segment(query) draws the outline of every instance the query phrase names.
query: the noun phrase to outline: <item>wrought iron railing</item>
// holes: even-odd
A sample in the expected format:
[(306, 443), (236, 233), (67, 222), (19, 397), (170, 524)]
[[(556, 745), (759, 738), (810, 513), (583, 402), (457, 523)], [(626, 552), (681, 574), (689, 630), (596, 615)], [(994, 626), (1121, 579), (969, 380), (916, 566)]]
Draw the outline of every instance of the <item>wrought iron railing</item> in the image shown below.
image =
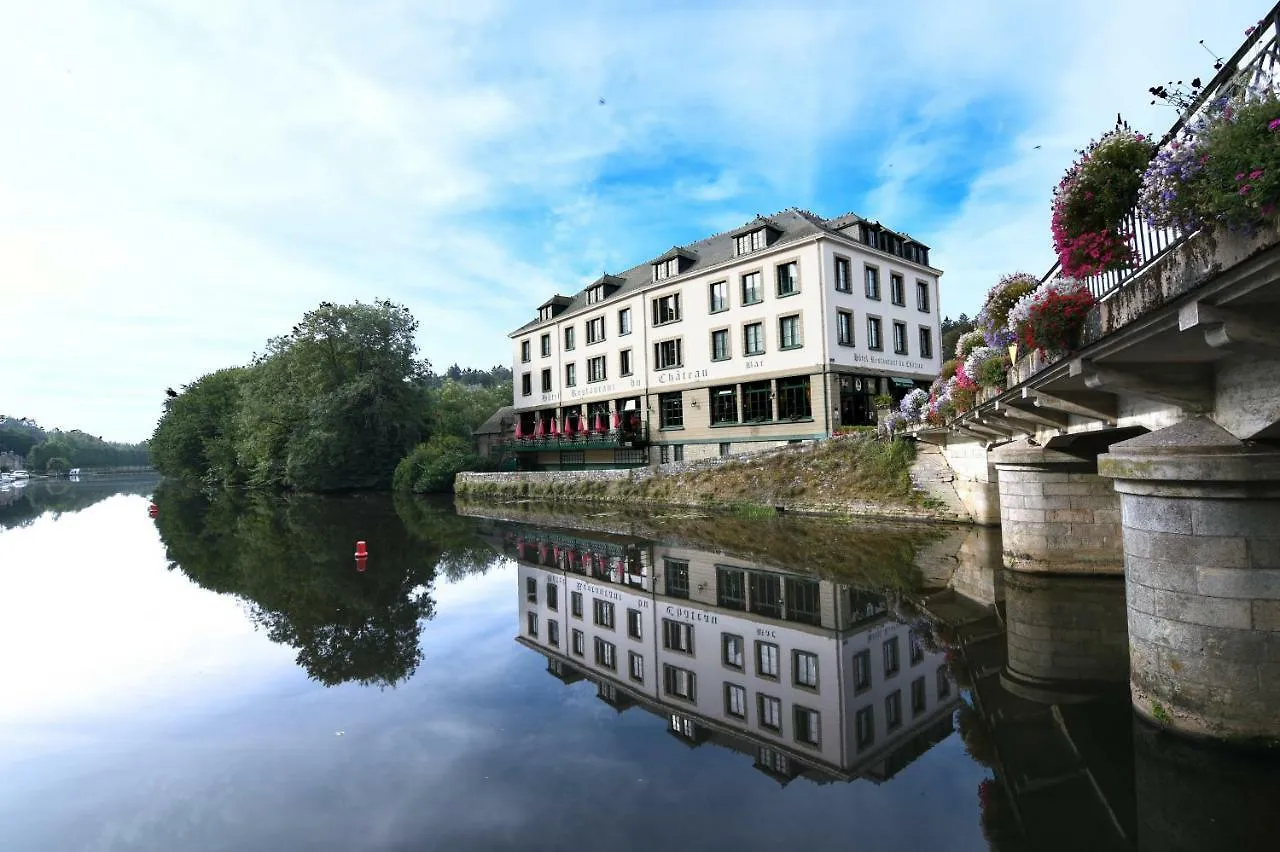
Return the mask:
[(644, 446), (649, 440), (648, 422), (642, 422), (628, 429), (616, 428), (605, 431), (580, 431), (570, 435), (565, 434), (521, 437), (504, 439), (499, 445), (502, 450), (509, 452), (537, 452), (563, 450), (610, 449)]
[[(1232, 57), (1224, 62), (1216, 74), (1185, 109), (1159, 142), (1157, 150), (1162, 149), (1170, 143), (1186, 125), (1223, 97), (1230, 97), (1260, 78), (1271, 74), (1280, 62), (1280, 47), (1277, 42), (1280, 25), (1280, 4), (1277, 4), (1248, 36)], [(1129, 281), (1144, 271), (1170, 251), (1194, 235), (1197, 231), (1184, 232), (1174, 228), (1152, 228), (1136, 208), (1124, 217), (1120, 230), (1131, 235), (1132, 262), (1127, 266), (1090, 276), (1085, 280), (1094, 296), (1100, 301), (1111, 297)], [(1050, 280), (1061, 276), (1060, 263), (1055, 263), (1041, 280)]]

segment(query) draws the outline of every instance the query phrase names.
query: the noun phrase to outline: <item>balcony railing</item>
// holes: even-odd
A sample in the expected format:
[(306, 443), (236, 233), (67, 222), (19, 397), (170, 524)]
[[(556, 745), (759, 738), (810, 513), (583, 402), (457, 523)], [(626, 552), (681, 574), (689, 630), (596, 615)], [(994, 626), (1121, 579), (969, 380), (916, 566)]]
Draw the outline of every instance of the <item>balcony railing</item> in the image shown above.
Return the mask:
[(578, 432), (571, 435), (556, 435), (532, 436), (506, 439), (499, 445), (503, 451), (532, 453), (563, 450), (614, 449), (641, 447), (647, 445), (649, 438), (648, 423), (641, 423), (630, 429), (613, 429), (603, 432)]
[[(1280, 27), (1280, 5), (1278, 3), (1248, 36), (1233, 56), (1227, 60), (1159, 142), (1158, 149), (1162, 149), (1172, 141), (1188, 122), (1192, 121), (1219, 99), (1233, 96), (1261, 77), (1268, 77), (1280, 62), (1280, 48), (1277, 44), (1277, 32)], [(1158, 261), (1168, 252), (1198, 232), (1184, 232), (1171, 228), (1151, 228), (1136, 207), (1121, 222), (1122, 231), (1133, 235), (1130, 244), (1133, 251), (1133, 262), (1126, 267), (1097, 274), (1084, 279), (1099, 302), (1112, 296), (1128, 282)], [(1053, 279), (1061, 276), (1060, 264), (1056, 263), (1041, 280)]]

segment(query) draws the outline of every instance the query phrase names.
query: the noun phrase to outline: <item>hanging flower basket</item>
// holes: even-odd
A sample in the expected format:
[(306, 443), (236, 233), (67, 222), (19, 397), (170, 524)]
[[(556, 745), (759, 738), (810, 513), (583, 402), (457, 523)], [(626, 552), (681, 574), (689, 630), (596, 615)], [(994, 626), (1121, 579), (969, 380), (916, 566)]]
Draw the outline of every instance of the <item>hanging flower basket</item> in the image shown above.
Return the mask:
[(1086, 149), (1068, 171), (1055, 191), (1052, 213), (1052, 230), (1055, 249), (1064, 274), (1071, 277), (1083, 277), (1125, 267), (1131, 263), (1133, 252), (1130, 243), (1134, 235), (1127, 229), (1126, 217), (1137, 203), (1144, 173), (1154, 154), (1154, 146), (1146, 136), (1119, 126)]
[(1084, 282), (1069, 278), (1060, 278), (1046, 282), (1019, 301), (1009, 313), (1009, 320), (1021, 344), (1032, 350), (1038, 350), (1051, 360), (1057, 360), (1078, 347), (1080, 331), (1096, 300)]
[(1015, 342), (1016, 336), (1008, 326), (1008, 312), (1018, 300), (1038, 287), (1040, 282), (1038, 278), (1027, 273), (1019, 272), (1002, 277), (993, 288), (989, 291), (985, 302), (977, 317), (977, 327), (983, 332), (985, 344), (990, 347), (1006, 347)]

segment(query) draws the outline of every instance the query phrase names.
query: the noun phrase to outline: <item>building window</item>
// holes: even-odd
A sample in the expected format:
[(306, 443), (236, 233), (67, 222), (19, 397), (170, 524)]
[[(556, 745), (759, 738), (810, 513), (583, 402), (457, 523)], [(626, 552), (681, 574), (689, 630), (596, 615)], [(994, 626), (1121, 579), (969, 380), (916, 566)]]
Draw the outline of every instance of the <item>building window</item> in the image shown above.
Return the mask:
[(684, 461), (684, 444), (676, 444), (671, 446), (673, 461), (678, 463)]
[(643, 637), (643, 618), (642, 614), (639, 610), (631, 609), (627, 609), (627, 632), (629, 637), (640, 641)]
[(725, 711), (726, 715), (740, 719), (746, 719), (746, 692), (743, 687), (725, 682)]
[(761, 422), (773, 420), (772, 410), (771, 387), (770, 381), (763, 381), (742, 384), (742, 422)]
[(814, 654), (802, 651), (793, 651), (793, 683), (798, 686), (816, 689), (818, 685), (818, 657)]
[(632, 680), (638, 682), (643, 683), (644, 679), (644, 660), (642, 656), (634, 652), (629, 652), (629, 673)]
[(894, 730), (900, 726), (902, 722), (901, 690), (896, 690), (885, 698), (886, 723), (886, 729), (890, 731)]
[(662, 625), (663, 643), (664, 649), (691, 656), (694, 654), (693, 647), (693, 629), (691, 624), (663, 619)]
[(521, 362), (529, 362), (531, 359), (531, 345), (529, 340), (525, 340), (520, 343), (521, 349)]
[(820, 717), (817, 711), (797, 705), (793, 707), (794, 736), (797, 741), (812, 746), (818, 746), (820, 741)]
[(682, 392), (659, 394), (659, 428), (664, 429), (670, 429), (683, 428)]
[(583, 595), (579, 592), (571, 592), (571, 615), (579, 619), (583, 618)]
[(849, 259), (841, 257), (835, 257), (835, 277), (834, 282), (835, 290), (847, 293), (851, 292), (851, 276), (850, 263)]
[(928, 282), (923, 280), (916, 281), (917, 297), (917, 306), (919, 311), (926, 312), (930, 311), (930, 286)]
[(908, 354), (907, 343), (907, 328), (904, 322), (893, 321), (893, 340), (895, 353), (904, 355)]
[(588, 382), (592, 383), (606, 380), (606, 356), (602, 356), (593, 357), (588, 359), (587, 363), (588, 369)]
[(594, 642), (595, 660), (597, 664), (602, 666), (611, 670), (616, 670), (616, 647), (612, 644), (596, 636)]
[(729, 307), (727, 285), (727, 281), (712, 282), (709, 286), (709, 313), (715, 313), (727, 310)]
[(582, 630), (575, 629), (571, 631), (571, 649), (572, 653), (580, 657), (585, 656), (585, 636)]
[(779, 650), (777, 644), (758, 641), (755, 643), (756, 659), (756, 672), (758, 676), (774, 679), (778, 679), (780, 670), (779, 661)]
[(543, 393), (549, 393), (552, 389), (552, 374), (550, 369), (544, 369), (541, 373), (541, 389)]
[(728, 423), (734, 423), (738, 422), (736, 386), (725, 386), (710, 388), (711, 417), (710, 421), (712, 425)]
[(531, 373), (526, 372), (521, 375), (521, 388), (523, 396), (528, 396), (532, 394), (532, 386)]
[(554, 611), (558, 611), (558, 587), (553, 583), (549, 581), (546, 585), (546, 605), (549, 610)]
[(754, 572), (749, 575), (748, 583), (750, 604), (749, 609), (752, 613), (772, 618), (782, 618), (782, 588), (781, 577), (775, 574), (759, 573)]
[(575, 347), (575, 328), (571, 326), (564, 328), (564, 351), (572, 351)]
[(909, 665), (913, 666), (917, 665), (923, 661), (925, 657), (925, 650), (922, 642), (917, 632), (913, 630), (909, 632), (908, 640), (909, 654)]
[(723, 361), (730, 359), (729, 340), (729, 333), (727, 329), (716, 330), (711, 332), (711, 361)]
[(789, 762), (786, 756), (774, 749), (761, 746), (758, 751), (758, 765), (778, 775), (789, 776)]
[(778, 419), (805, 419), (813, 417), (810, 402), (810, 381), (809, 376), (798, 378), (778, 380)]
[(783, 297), (799, 293), (798, 264), (795, 260), (779, 265), (776, 269), (776, 292), (778, 297)]
[(668, 559), (664, 559), (664, 569), (666, 593), (669, 597), (689, 599), (689, 563), (685, 561), (680, 561)]
[(855, 654), (853, 658), (854, 682), (855, 693), (864, 691), (870, 688), (872, 684), (871, 659), (871, 654), (868, 649)]
[(761, 727), (775, 731), (781, 731), (781, 701), (777, 698), (762, 694), (758, 694), (758, 703), (759, 723)]
[(874, 723), (874, 713), (872, 705), (868, 705), (855, 712), (855, 741), (858, 749), (861, 750), (871, 745), (874, 741), (875, 736)]
[(743, 274), (741, 278), (742, 303), (744, 306), (759, 303), (763, 300), (762, 289), (762, 277), (759, 271)]
[(587, 321), (586, 326), (586, 331), (587, 343), (591, 344), (605, 340), (604, 317), (597, 317)]
[(731, 634), (722, 634), (722, 661), (725, 666), (741, 671), (744, 667), (744, 640), (739, 636)]
[(726, 608), (745, 611), (746, 607), (745, 572), (741, 569), (717, 567), (716, 571), (717, 595), (717, 605)]
[(558, 622), (554, 620), (549, 620), (547, 624), (548, 630), (548, 643), (553, 647), (560, 647), (560, 626)]
[(541, 335), (540, 342), (541, 353), (542, 357), (549, 357), (551, 353), (551, 335), (547, 333)]
[(586, 304), (590, 305), (602, 301), (605, 297), (605, 289), (603, 284), (586, 289)]
[(654, 343), (654, 360), (656, 369), (670, 369), (682, 366), (682, 340), (678, 338)]
[(615, 610), (614, 603), (597, 599), (593, 601), (593, 621), (595, 625), (613, 630), (615, 626)]
[(894, 305), (905, 306), (906, 302), (904, 281), (902, 275), (895, 273), (891, 273), (890, 277), (891, 289), (891, 300)]
[(923, 358), (932, 358), (932, 337), (931, 328), (923, 326), (919, 327), (919, 340), (920, 356)]
[(721, 442), (719, 445), (719, 456), (722, 458), (728, 457), (731, 453), (731, 444), (727, 442)]
[(848, 311), (838, 310), (836, 317), (837, 343), (840, 345), (849, 346), (853, 346), (853, 334), (852, 329), (853, 313)]
[(745, 234), (735, 237), (735, 255), (743, 255), (764, 248), (766, 244), (766, 236), (765, 229), (761, 228)]
[(529, 612), (527, 615), (527, 632), (529, 636), (536, 638), (538, 635), (538, 616), (536, 612)]
[(900, 669), (898, 637), (894, 636), (883, 643), (883, 651), (884, 673), (886, 678), (892, 677), (898, 673)]
[(939, 701), (944, 700), (949, 697), (951, 690), (951, 683), (945, 664), (938, 667), (936, 672), (937, 686), (937, 696)]
[(618, 324), (619, 336), (627, 335), (631, 333), (631, 308), (624, 308), (618, 311)]
[(620, 375), (624, 377), (631, 376), (633, 372), (632, 359), (632, 351), (629, 349), (619, 351)]
[(868, 317), (868, 341), (867, 345), (869, 349), (876, 350), (882, 350), (882, 345), (881, 334), (882, 326), (880, 318), (874, 317)]
[(748, 324), (744, 326), (744, 355), (750, 356), (759, 355), (764, 353), (763, 323), (757, 322)]
[(866, 298), (876, 300), (880, 300), (879, 271), (877, 267), (869, 266), (865, 266), (865, 286)]
[(576, 387), (576, 363), (570, 363), (565, 365), (565, 387)]
[(799, 315), (792, 315), (779, 318), (779, 349), (789, 349), (798, 348), (803, 345)]
[(925, 678), (922, 676), (912, 681), (910, 689), (911, 691), (911, 701), (913, 717), (917, 717), (925, 712), (927, 706), (926, 687)]
[(694, 672), (664, 663), (663, 668), (663, 676), (664, 692), (668, 695), (691, 702), (696, 702), (696, 677)]
[(672, 293), (652, 300), (652, 313), (653, 325), (658, 326), (681, 320), (680, 293)]
[(526, 600), (531, 603), (537, 603), (538, 598), (537, 587), (537, 579), (533, 577), (526, 578)]

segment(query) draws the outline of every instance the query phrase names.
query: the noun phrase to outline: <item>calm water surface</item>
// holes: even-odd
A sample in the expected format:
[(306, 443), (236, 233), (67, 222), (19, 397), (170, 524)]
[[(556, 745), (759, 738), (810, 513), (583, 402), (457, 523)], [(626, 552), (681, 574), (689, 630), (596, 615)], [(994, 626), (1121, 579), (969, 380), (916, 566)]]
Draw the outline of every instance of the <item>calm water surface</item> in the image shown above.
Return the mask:
[[(1274, 763), (1173, 742), (1135, 723), (1127, 706), (1123, 587), (1115, 581), (1005, 579), (994, 562), (999, 543), (971, 531), (702, 518), (484, 518), (494, 511), (383, 497), (214, 500), (150, 482), (42, 484), (0, 493), (0, 850), (851, 849), (1275, 849), (1280, 788)], [(351, 557), (356, 539), (370, 542), (367, 565)]]

